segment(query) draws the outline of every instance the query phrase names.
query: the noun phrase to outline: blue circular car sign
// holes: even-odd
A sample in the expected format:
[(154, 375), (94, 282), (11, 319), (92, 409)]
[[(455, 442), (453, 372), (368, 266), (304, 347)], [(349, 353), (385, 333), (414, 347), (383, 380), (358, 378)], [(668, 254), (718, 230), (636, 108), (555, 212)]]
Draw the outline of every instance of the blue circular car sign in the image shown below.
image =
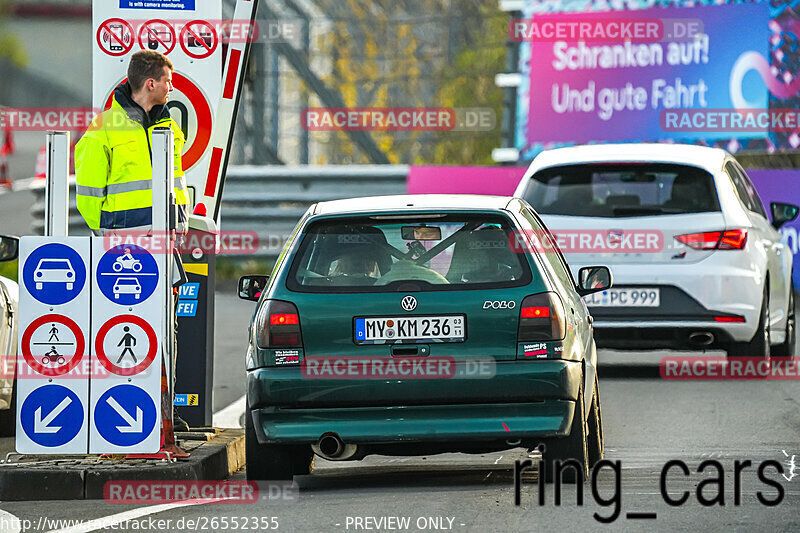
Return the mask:
[(84, 410), (80, 399), (75, 393), (66, 387), (59, 385), (51, 384), (40, 387), (26, 396), (20, 411), (20, 423), (26, 435), (37, 444), (47, 447), (57, 447), (66, 444), (75, 438), (79, 433), (84, 421)]
[(124, 384), (112, 387), (100, 396), (95, 407), (93, 420), (96, 428), (100, 435), (108, 442), (114, 445), (124, 447), (137, 445), (147, 438), (155, 428), (157, 420), (156, 407), (154, 401), (148, 393), (141, 388), (133, 385)]
[(110, 249), (99, 259), (96, 271), (97, 283), (101, 291), (111, 302), (123, 305), (135, 305), (143, 302), (152, 295), (158, 285), (158, 266), (152, 255), (144, 248), (131, 244), (121, 244)]
[(86, 269), (83, 258), (74, 250), (68, 246), (58, 243), (50, 243), (39, 247), (29, 254), (24, 263), (22, 276), (25, 289), (39, 302), (50, 305), (59, 305), (64, 304), (72, 300), (80, 294), (86, 281)]

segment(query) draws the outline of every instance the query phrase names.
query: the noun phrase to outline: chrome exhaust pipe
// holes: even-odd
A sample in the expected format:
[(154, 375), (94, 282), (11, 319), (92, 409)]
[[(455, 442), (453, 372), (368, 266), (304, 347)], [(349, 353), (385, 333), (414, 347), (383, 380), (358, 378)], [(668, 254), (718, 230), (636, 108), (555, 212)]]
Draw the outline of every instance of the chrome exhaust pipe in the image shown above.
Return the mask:
[(312, 449), (316, 454), (325, 459), (334, 461), (337, 460), (346, 460), (354, 456), (359, 448), (353, 444), (345, 444), (339, 435), (333, 432), (327, 432), (320, 437), (317, 443), (312, 445)]
[(689, 341), (699, 346), (708, 346), (714, 341), (715, 337), (713, 333), (705, 331), (697, 331), (699, 332), (694, 332), (689, 335)]

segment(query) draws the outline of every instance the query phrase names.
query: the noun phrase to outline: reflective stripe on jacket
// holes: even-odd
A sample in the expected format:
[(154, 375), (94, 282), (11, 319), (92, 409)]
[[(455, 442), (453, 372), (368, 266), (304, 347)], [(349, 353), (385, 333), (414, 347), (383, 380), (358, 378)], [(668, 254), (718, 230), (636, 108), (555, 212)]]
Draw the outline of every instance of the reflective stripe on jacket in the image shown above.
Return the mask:
[(173, 130), (175, 144), (174, 155), (174, 190), (176, 202), (179, 206), (179, 220), (184, 219), (188, 195), (181, 163), (181, 153), (185, 140), (179, 126), (170, 118), (167, 106), (157, 106), (148, 114), (130, 98), (130, 86), (126, 83), (116, 88), (111, 108), (96, 117), (75, 148), (76, 188), (78, 209), (91, 229), (149, 228), (152, 223), (152, 155), (151, 150), (153, 129), (169, 127)]

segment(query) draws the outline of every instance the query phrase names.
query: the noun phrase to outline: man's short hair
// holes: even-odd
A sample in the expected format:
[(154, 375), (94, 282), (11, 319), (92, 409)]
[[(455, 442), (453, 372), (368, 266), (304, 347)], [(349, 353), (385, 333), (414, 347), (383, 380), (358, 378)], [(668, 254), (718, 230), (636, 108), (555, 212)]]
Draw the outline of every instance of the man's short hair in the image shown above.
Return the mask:
[(160, 80), (164, 73), (162, 68), (167, 67), (171, 70), (174, 70), (172, 62), (162, 53), (152, 50), (142, 50), (132, 54), (127, 72), (128, 79), (133, 92), (140, 90), (148, 79), (152, 78), (156, 80)]

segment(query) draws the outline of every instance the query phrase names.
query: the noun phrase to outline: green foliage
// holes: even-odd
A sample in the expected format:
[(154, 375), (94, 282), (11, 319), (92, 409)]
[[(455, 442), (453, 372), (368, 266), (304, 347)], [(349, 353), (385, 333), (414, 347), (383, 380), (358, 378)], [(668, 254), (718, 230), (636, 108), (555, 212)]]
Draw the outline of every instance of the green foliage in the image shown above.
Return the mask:
[[(491, 131), (473, 132), (375, 131), (368, 133), (393, 164), (468, 164), (491, 163), (491, 149), (500, 147), (503, 91), (494, 85), (494, 76), (505, 69), (508, 15), (501, 11), (497, 3), (478, 0), (416, 0), (412, 3), (383, 0), (321, 0), (320, 4), (333, 24), (330, 29), (312, 45), (331, 67), (323, 80), (339, 93), (347, 107), (426, 107), (489, 108), (495, 112), (495, 126)], [(344, 132), (316, 132), (311, 135), (316, 142), (326, 144), (327, 148), (312, 164), (369, 163), (368, 159)], [(311, 105), (323, 105), (312, 101)]]

